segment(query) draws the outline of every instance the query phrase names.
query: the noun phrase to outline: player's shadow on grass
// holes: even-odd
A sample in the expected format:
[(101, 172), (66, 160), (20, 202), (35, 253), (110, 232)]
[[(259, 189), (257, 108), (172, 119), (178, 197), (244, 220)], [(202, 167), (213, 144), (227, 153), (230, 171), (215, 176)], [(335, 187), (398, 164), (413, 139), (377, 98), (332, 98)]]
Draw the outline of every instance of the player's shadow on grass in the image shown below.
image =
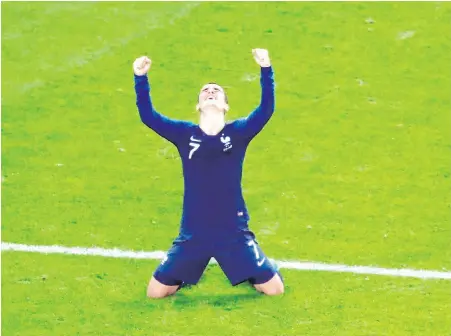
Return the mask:
[(129, 311), (164, 310), (172, 309), (179, 310), (197, 309), (203, 306), (207, 306), (228, 311), (243, 309), (248, 303), (257, 302), (264, 296), (258, 293), (217, 294), (207, 293), (203, 294), (195, 293), (187, 295), (180, 292), (173, 296), (162, 299), (150, 299), (144, 296), (139, 296), (136, 300), (124, 301), (124, 300), (116, 302), (117, 309), (124, 309), (125, 306)]
[(241, 308), (241, 303), (259, 300), (262, 296), (261, 294), (256, 292), (250, 293), (243, 293), (213, 294), (210, 293), (202, 294), (197, 293), (193, 295), (184, 294), (183, 292), (180, 292), (175, 295), (173, 299), (173, 303), (174, 307), (180, 309), (184, 309), (192, 307), (197, 307), (201, 305), (206, 305), (221, 308), (225, 310), (232, 310)]

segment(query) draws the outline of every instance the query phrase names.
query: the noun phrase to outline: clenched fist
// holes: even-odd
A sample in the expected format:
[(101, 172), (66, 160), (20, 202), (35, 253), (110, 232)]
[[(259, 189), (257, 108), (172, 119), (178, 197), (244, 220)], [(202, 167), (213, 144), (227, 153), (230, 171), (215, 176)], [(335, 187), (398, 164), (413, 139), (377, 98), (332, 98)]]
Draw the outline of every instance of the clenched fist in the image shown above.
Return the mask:
[(258, 65), (259, 65), (262, 67), (267, 67), (271, 66), (268, 50), (264, 49), (252, 49), (252, 53)]
[(147, 73), (150, 69), (151, 65), (151, 61), (147, 56), (143, 56), (136, 59), (133, 64), (133, 69), (134, 73), (138, 76), (142, 76), (147, 74)]

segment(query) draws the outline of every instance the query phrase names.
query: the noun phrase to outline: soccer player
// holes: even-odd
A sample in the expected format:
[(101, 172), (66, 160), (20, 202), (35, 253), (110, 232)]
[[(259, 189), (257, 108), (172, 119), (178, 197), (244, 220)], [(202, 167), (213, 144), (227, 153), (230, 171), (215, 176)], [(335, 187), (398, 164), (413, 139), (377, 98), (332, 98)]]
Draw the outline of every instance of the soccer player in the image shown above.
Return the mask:
[(278, 270), (261, 249), (248, 225), (250, 219), (242, 193), (241, 184), (243, 163), (246, 150), (250, 142), (263, 128), (272, 116), (275, 106), (275, 93), (274, 74), (267, 49), (253, 49), (252, 53), (260, 69), (261, 98), (260, 103), (247, 117), (230, 122), (225, 122), (225, 116), (229, 108), (227, 96), (223, 88), (215, 83), (208, 83), (201, 88), (198, 99), (199, 124), (172, 119), (156, 111), (151, 101), (149, 80), (147, 74), (151, 66), (151, 60), (145, 56), (136, 59), (133, 65), (136, 99), (136, 103), (142, 122), (156, 133), (176, 146), (182, 161), (184, 184), (183, 210), (179, 233), (165, 257), (152, 276), (147, 289), (147, 296), (151, 298), (162, 298), (173, 294), (184, 285), (193, 285), (198, 282), (211, 258), (215, 258), (232, 285), (234, 286), (247, 281), (258, 291), (268, 295), (278, 295), (284, 293), (284, 283)]

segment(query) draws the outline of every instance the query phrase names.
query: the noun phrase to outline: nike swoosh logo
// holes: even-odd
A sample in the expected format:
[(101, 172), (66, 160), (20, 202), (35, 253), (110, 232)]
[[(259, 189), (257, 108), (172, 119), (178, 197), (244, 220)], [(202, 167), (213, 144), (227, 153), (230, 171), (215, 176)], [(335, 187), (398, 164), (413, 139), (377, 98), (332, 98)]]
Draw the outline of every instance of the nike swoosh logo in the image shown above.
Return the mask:
[(200, 142), (203, 140), (195, 139), (192, 135), (190, 139), (190, 140), (196, 142)]
[(257, 264), (259, 267), (263, 265), (263, 264), (266, 259), (267, 258), (263, 258), (262, 260), (257, 262)]

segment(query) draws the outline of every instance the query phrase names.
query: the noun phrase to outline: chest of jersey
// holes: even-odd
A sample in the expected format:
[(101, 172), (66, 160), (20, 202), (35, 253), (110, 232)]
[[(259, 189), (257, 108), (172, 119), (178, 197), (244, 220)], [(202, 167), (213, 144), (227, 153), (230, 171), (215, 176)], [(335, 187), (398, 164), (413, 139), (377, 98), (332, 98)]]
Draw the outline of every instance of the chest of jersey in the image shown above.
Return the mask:
[(208, 160), (224, 158), (231, 155), (233, 150), (233, 144), (231, 136), (224, 133), (214, 136), (204, 136), (192, 134), (184, 146), (182, 153), (183, 157), (189, 161), (203, 159), (208, 159)]

